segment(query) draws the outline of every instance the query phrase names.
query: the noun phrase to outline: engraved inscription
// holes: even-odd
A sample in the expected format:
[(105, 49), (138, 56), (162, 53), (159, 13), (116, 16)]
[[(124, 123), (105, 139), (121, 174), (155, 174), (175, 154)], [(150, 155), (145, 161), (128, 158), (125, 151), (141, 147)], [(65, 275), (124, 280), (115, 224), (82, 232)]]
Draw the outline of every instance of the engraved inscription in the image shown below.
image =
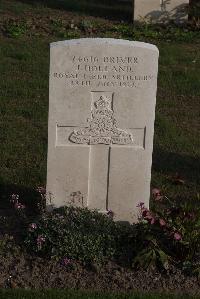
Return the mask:
[(117, 127), (116, 120), (114, 116), (114, 112), (112, 108), (112, 100), (105, 96), (106, 95), (101, 95), (98, 100), (94, 102), (94, 106), (91, 112), (91, 117), (88, 121), (88, 124), (86, 128), (82, 128), (78, 130), (74, 130), (70, 136), (69, 135), (69, 140), (74, 143), (81, 144), (107, 144), (105, 145), (115, 144), (124, 145), (133, 143), (133, 135)]
[(104, 56), (100, 57), (96, 56), (71, 56), (71, 62), (72, 68), (69, 70), (65, 70), (53, 73), (53, 78), (58, 79), (65, 80), (67, 86), (72, 88), (79, 87), (91, 87), (95, 88), (102, 87), (108, 87), (131, 88), (137, 88), (146, 83), (155, 79), (156, 75), (149, 73), (138, 73), (138, 67), (142, 62), (140, 58), (136, 56), (132, 56), (128, 57), (124, 56)]

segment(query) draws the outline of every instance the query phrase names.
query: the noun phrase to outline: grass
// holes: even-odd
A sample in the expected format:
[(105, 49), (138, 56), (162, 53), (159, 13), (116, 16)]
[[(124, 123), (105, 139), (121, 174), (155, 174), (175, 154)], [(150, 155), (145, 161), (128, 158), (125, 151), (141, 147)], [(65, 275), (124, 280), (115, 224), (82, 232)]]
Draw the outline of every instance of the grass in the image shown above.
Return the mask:
[(131, 294), (133, 293), (127, 294), (120, 293), (118, 294), (98, 293), (82, 291), (57, 290), (39, 291), (17, 290), (7, 290), (5, 291), (1, 290), (0, 293), (0, 298), (3, 299), (34, 299), (38, 298), (43, 299), (55, 299), (59, 297), (61, 299), (196, 299), (200, 298), (200, 297), (196, 296), (181, 295), (163, 294), (138, 294), (140, 293)]
[[(22, 174), (23, 169), (29, 168), (29, 175), (26, 174), (27, 180), (23, 181), (25, 185), (29, 185), (30, 176), (37, 171), (39, 175), (41, 168), (41, 159), (38, 160), (38, 152), (44, 152), (47, 139), (45, 129), (47, 129), (48, 91), (48, 45), (35, 41), (28, 43), (13, 40), (12, 42), (3, 41), (0, 54), (3, 61), (0, 68), (2, 73), (0, 102), (1, 108), (1, 114), (4, 121), (1, 124), (1, 156), (5, 167), (3, 173), (4, 178), (11, 175), (13, 168)], [(41, 55), (38, 61), (39, 49), (43, 50), (43, 55)], [(34, 153), (30, 158), (29, 154), (30, 150)], [(18, 183), (21, 184), (23, 182), (19, 179)], [(13, 159), (15, 157), (15, 163)]]
[[(0, 83), (0, 109), (1, 113), (0, 132), (1, 175), (0, 180), (3, 187), (3, 193), (12, 192), (12, 184), (15, 192), (23, 192), (24, 188), (33, 188), (39, 185), (45, 185), (46, 173), (47, 134), (48, 100), (49, 39), (8, 39), (2, 38), (1, 42), (0, 61), (1, 59), (0, 70), (2, 79)], [(163, 42), (158, 45), (160, 52), (160, 62), (156, 116), (153, 168), (153, 185), (162, 187), (171, 197), (184, 194), (188, 197), (194, 197), (198, 191), (199, 173), (199, 160), (200, 146), (198, 137), (199, 131), (199, 112), (198, 108), (200, 96), (199, 84), (200, 72), (200, 60), (198, 56), (198, 45), (178, 44), (168, 44)], [(177, 187), (172, 184), (168, 177), (177, 172), (186, 177), (186, 185)]]
[[(200, 63), (200, 59), (197, 46), (189, 44), (175, 43), (170, 44), (162, 43), (158, 45), (160, 52), (158, 88), (155, 131), (154, 150), (153, 179), (156, 178), (153, 185), (158, 185), (157, 179), (159, 174), (160, 179), (160, 183), (170, 196), (174, 196), (179, 191), (181, 195), (194, 196), (198, 192), (199, 184), (199, 179), (198, 170), (200, 166), (198, 159), (200, 146), (199, 137), (199, 114), (200, 84), (198, 68)], [(186, 185), (176, 188), (170, 184), (167, 177), (177, 172), (186, 178)]]
[(14, 2), (9, 0), (7, 1), (3, 0), (0, 6), (0, 11), (7, 9), (11, 12), (22, 14), (25, 11), (32, 9), (45, 11), (48, 8), (58, 9), (63, 10), (72, 11), (80, 14), (98, 16), (104, 17), (109, 19), (120, 20), (132, 20), (132, 1), (130, 0), (125, 2), (118, 0), (72, 0), (74, 1), (68, 0), (25, 0), (15, 0)]

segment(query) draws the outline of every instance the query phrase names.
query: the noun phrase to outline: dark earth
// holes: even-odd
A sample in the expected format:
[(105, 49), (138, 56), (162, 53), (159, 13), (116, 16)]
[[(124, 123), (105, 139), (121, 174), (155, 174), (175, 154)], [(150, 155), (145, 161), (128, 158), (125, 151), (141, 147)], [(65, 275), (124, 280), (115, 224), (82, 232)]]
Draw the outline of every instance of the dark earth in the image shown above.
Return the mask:
[(94, 264), (83, 264), (75, 260), (64, 264), (63, 261), (49, 260), (46, 258), (27, 253), (23, 244), (22, 231), (27, 228), (20, 222), (19, 218), (13, 215), (12, 211), (0, 210), (0, 288), (13, 288), (36, 289), (62, 288), (116, 292), (129, 292), (133, 291), (152, 292), (165, 292), (195, 295), (200, 293), (200, 276), (186, 274), (170, 263), (166, 269), (161, 271), (153, 267), (146, 270), (140, 269), (136, 270), (126, 265), (121, 265), (115, 261), (108, 261), (102, 265)]
[(113, 262), (109, 262), (103, 266), (91, 265), (93, 266), (84, 266), (77, 262), (73, 262), (67, 266), (62, 265), (60, 262), (50, 261), (38, 257), (34, 257), (21, 253), (13, 255), (9, 254), (5, 258), (1, 258), (0, 265), (0, 288), (7, 288), (43, 289), (54, 288), (63, 288), (91, 290), (99, 291), (128, 292), (133, 290), (147, 292), (151, 291), (180, 293), (189, 294), (200, 294), (200, 279), (194, 276), (190, 277), (185, 275), (171, 265), (165, 273), (160, 273), (154, 269), (135, 271), (130, 268), (125, 268), (120, 266)]

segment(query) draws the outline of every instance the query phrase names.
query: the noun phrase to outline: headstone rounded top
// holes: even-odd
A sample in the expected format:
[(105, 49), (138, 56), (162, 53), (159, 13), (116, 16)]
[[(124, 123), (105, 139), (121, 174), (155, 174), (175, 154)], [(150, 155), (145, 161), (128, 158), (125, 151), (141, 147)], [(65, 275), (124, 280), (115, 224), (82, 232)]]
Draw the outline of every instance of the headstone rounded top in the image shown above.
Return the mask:
[(107, 38), (79, 38), (81, 39), (76, 39), (60, 41), (51, 43), (50, 45), (51, 47), (64, 46), (74, 45), (85, 44), (93, 44), (93, 45), (97, 44), (101, 44), (120, 45), (136, 47), (147, 48), (147, 49), (157, 51), (159, 55), (159, 51), (158, 48), (154, 45), (147, 43), (142, 42), (125, 40), (121, 39)]

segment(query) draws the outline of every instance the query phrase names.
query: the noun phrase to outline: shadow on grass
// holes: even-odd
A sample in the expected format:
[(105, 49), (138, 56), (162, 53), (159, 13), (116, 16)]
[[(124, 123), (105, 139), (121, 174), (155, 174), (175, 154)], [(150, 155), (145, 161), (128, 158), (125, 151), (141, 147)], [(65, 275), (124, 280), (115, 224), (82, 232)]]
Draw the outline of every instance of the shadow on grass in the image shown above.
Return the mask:
[(16, 1), (28, 4), (33, 6), (37, 6), (39, 5), (50, 8), (72, 11), (79, 13), (88, 15), (92, 15), (96, 17), (104, 17), (108, 19), (114, 20), (118, 20), (131, 21), (132, 19), (132, 0), (18, 0)]
[(164, 151), (160, 148), (154, 147), (153, 158), (153, 167), (154, 171), (159, 173), (162, 172), (168, 175), (172, 174), (172, 175), (177, 173), (178, 174), (182, 177), (186, 179), (186, 184), (189, 183), (194, 184), (198, 187), (200, 176), (199, 170), (200, 168), (200, 160), (197, 156), (196, 158), (188, 155), (176, 154), (178, 153)]
[[(27, 188), (23, 186), (19, 186), (12, 184), (6, 184), (0, 183), (0, 235), (4, 235), (13, 236), (16, 244), (21, 244), (25, 230), (27, 229), (27, 223), (26, 221), (28, 218), (30, 223), (32, 218), (34, 219), (35, 215), (37, 215), (38, 211), (37, 204), (40, 200), (40, 196), (38, 192), (31, 188)], [(25, 205), (26, 209), (24, 214), (24, 210), (17, 210), (11, 202), (11, 194), (15, 194), (19, 195), (19, 202)]]
[(29, 214), (32, 214), (37, 211), (37, 204), (40, 200), (40, 195), (35, 189), (23, 186), (19, 186), (14, 184), (8, 184), (0, 183), (0, 215), (10, 215), (13, 213), (13, 209), (10, 201), (11, 199), (12, 194), (16, 194), (19, 195), (19, 202), (20, 202), (25, 205), (27, 209)]
[[(200, 166), (200, 159), (187, 155), (183, 155), (171, 152), (164, 151), (155, 145), (153, 155), (153, 170), (158, 173), (163, 173), (167, 175), (178, 173), (181, 177), (185, 178), (187, 183), (194, 185), (198, 188), (199, 184), (200, 176), (199, 172)], [(41, 200), (40, 194), (34, 189), (30, 187), (21, 186), (13, 184), (9, 184), (3, 183), (3, 180), (1, 180), (0, 185), (0, 215), (4, 210), (5, 212), (11, 208), (10, 200), (12, 194), (18, 194), (22, 203), (26, 205), (30, 213), (37, 209), (37, 205)]]

